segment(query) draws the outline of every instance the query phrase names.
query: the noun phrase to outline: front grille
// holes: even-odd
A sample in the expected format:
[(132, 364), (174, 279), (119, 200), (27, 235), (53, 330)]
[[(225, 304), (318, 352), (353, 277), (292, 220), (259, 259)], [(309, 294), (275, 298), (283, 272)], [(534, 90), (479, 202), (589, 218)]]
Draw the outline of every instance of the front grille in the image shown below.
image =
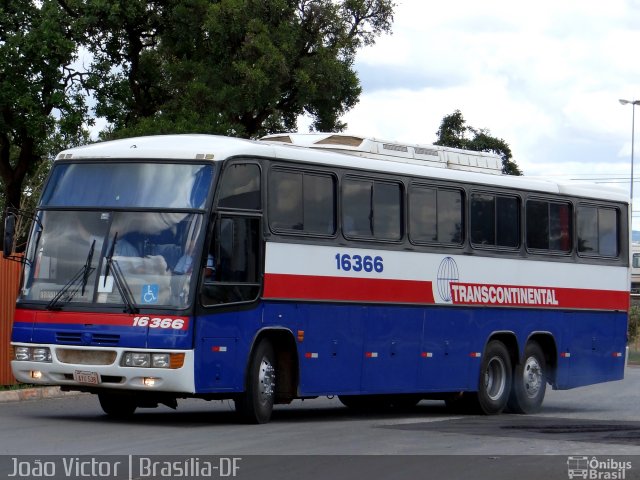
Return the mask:
[(117, 354), (115, 351), (107, 350), (86, 350), (64, 349), (58, 348), (56, 352), (57, 359), (62, 363), (69, 364), (96, 365), (110, 365), (115, 362)]

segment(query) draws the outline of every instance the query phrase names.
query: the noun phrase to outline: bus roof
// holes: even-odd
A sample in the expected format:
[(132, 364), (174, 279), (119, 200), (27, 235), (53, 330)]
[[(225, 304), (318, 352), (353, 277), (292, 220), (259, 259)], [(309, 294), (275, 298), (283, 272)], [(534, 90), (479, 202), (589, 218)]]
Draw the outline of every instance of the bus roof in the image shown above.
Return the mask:
[(498, 175), (502, 174), (502, 158), (497, 154), (473, 151), (430, 144), (410, 144), (393, 141), (336, 133), (315, 133), (297, 134), (280, 134), (263, 137), (261, 141), (279, 142), (309, 148), (339, 152), (367, 158), (417, 164), (417, 165), (494, 174)]
[[(57, 155), (56, 160), (139, 159), (160, 159), (220, 161), (240, 155), (293, 160), (317, 164), (463, 182), (525, 190), (618, 201), (628, 203), (630, 199), (624, 190), (600, 185), (559, 180), (548, 178), (502, 175), (479, 173), (496, 169), (490, 164), (500, 158), (498, 155), (433, 146), (433, 151), (416, 154), (415, 150), (426, 146), (412, 145), (406, 151), (392, 147), (401, 143), (342, 135), (346, 139), (363, 139), (359, 146), (325, 143), (311, 147), (313, 139), (333, 137), (330, 142), (335, 140), (337, 134), (288, 134), (269, 136), (259, 141), (212, 135), (193, 134), (136, 137), (97, 143), (65, 150)], [(452, 154), (457, 154), (458, 160), (452, 166), (448, 164)], [(382, 144), (383, 154), (366, 150), (379, 149)], [(284, 135), (291, 138), (291, 142), (281, 139)], [(423, 161), (421, 155), (433, 157)], [(384, 150), (384, 144), (392, 148)], [(437, 151), (445, 154), (432, 155)]]

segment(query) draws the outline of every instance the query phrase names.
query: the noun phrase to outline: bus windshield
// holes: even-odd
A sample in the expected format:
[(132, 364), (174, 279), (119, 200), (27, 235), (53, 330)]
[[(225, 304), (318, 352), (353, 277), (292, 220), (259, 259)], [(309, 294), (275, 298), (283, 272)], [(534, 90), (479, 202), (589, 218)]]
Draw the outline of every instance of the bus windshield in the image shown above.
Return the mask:
[[(157, 307), (186, 308), (191, 302), (191, 293), (201, 261), (204, 208), (213, 177), (212, 165), (143, 164), (64, 164), (56, 166), (42, 198), (40, 211), (31, 236), (20, 301), (45, 303), (48, 309), (60, 309), (69, 304), (125, 305), (129, 308)], [(140, 191), (151, 191), (151, 181), (154, 189), (162, 194), (143, 195)], [(126, 193), (135, 187), (139, 192), (135, 195)], [(153, 211), (143, 211), (144, 207), (153, 207)]]
[(123, 207), (204, 209), (213, 176), (213, 165), (117, 162), (113, 163), (77, 163), (56, 165), (41, 199), (41, 206), (56, 207), (84, 207), (97, 206), (118, 208)]

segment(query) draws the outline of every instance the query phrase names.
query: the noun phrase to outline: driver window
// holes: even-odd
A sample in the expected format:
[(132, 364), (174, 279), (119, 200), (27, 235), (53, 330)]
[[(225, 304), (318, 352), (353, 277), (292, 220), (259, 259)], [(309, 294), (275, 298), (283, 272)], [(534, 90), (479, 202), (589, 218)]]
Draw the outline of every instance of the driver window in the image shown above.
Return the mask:
[(251, 210), (258, 210), (261, 208), (260, 187), (260, 169), (257, 164), (243, 163), (229, 164), (225, 169), (223, 174), (218, 203), (218, 207)]
[(202, 294), (202, 304), (207, 305), (247, 301), (251, 301), (258, 297), (260, 286), (259, 266), (260, 264), (259, 237), (260, 222), (258, 218), (222, 216), (216, 226), (216, 233), (214, 241), (209, 250)]

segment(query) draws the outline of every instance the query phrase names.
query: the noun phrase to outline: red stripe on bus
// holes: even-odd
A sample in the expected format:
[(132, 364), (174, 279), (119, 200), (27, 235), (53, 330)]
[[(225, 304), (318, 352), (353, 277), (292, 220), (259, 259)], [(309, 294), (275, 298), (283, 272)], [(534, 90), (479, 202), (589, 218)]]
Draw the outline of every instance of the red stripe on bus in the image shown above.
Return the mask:
[(611, 310), (628, 311), (630, 299), (628, 291), (621, 291), (534, 286), (526, 286), (477, 284), (458, 282), (451, 282), (450, 287), (453, 304), (476, 305), (517, 306), (541, 308), (565, 308)]
[[(15, 313), (14, 322), (19, 323), (58, 324), (87, 325), (128, 326), (134, 326), (134, 321), (136, 317), (147, 319), (147, 324), (139, 326), (149, 326), (149, 322), (157, 318), (160, 320), (165, 319), (176, 320), (180, 319), (184, 321), (180, 328), (174, 330), (183, 330), (188, 328), (188, 318), (183, 316), (163, 315), (140, 315), (100, 313), (92, 312), (64, 312), (42, 311), (33, 311), (17, 309)], [(172, 329), (170, 324), (168, 327), (160, 322), (155, 322), (159, 324), (149, 328), (168, 329)]]
[[(280, 299), (352, 301), (398, 303), (435, 304), (431, 281), (422, 281), (390, 279), (318, 276), (271, 273), (265, 275), (264, 298)], [(513, 307), (585, 309), (629, 311), (629, 291), (620, 291), (533, 286), (525, 286), (473, 284), (452, 281), (449, 285), (453, 304)]]
[(391, 302), (404, 303), (421, 303), (434, 304), (434, 299), (432, 289), (432, 283), (428, 281), (422, 281), (370, 278), (336, 277), (283, 274), (265, 274), (264, 298), (293, 299), (320, 300), (355, 301)]

